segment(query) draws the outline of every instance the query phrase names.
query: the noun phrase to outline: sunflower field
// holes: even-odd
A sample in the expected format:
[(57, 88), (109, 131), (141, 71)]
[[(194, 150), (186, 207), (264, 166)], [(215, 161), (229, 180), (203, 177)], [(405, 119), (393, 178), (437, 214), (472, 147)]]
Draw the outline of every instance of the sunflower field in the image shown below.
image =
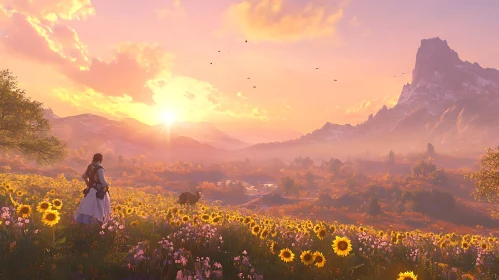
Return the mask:
[(220, 279), (392, 279), (396, 280), (453, 279), (499, 279), (499, 243), (494, 236), (462, 235), (451, 233), (437, 233), (384, 231), (370, 226), (327, 223), (322, 221), (300, 220), (290, 217), (274, 217), (256, 214), (246, 210), (203, 203), (186, 207), (177, 205), (175, 196), (171, 194), (152, 195), (126, 187), (111, 187), (113, 217), (103, 225), (85, 226), (75, 224), (73, 216), (81, 198), (84, 184), (79, 180), (67, 181), (63, 175), (56, 178), (28, 175), (0, 174), (0, 279)]

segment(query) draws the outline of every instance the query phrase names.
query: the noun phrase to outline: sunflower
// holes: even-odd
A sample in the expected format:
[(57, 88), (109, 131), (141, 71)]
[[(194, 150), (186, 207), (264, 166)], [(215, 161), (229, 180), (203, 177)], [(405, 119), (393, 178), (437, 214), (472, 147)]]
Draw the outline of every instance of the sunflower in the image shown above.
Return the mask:
[(220, 222), (221, 222), (221, 217), (219, 216), (215, 216), (212, 220), (212, 224), (216, 224)]
[(300, 256), (301, 261), (304, 265), (308, 266), (312, 264), (313, 264), (315, 259), (313, 253), (312, 255), (311, 251), (307, 250), (308, 251), (303, 251)]
[(315, 225), (313, 229), (315, 231), (313, 232), (317, 232), (321, 229), (321, 225), (319, 224), (318, 224), (316, 225)]
[(295, 255), (294, 254), (289, 248), (285, 248), (285, 249), (280, 250), (279, 257), (280, 257), (282, 261), (286, 262), (290, 262), (294, 260)]
[(329, 227), (329, 231), (330, 233), (334, 233), (336, 231), (336, 227), (334, 225), (330, 225)]
[(131, 214), (132, 214), (134, 210), (133, 209), (132, 207), (128, 207), (126, 210), (126, 214), (130, 215)]
[(24, 194), (24, 192), (19, 190), (19, 191), (16, 192), (16, 194), (18, 197), (22, 197)]
[(321, 252), (317, 251), (314, 254), (314, 262), (317, 267), (319, 267), (319, 268), (324, 266), (326, 262), (326, 260), (324, 256)]
[(342, 256), (346, 257), (352, 250), (352, 247), (350, 239), (347, 237), (342, 237), (336, 236), (334, 241), (333, 242), (332, 247), (334, 251), (338, 256)]
[(46, 211), (52, 207), (51, 203), (46, 201), (43, 201), (39, 203), (36, 209), (41, 213), (45, 212)]
[(55, 195), (56, 191), (53, 189), (52, 188), (49, 192), (50, 195)]
[(321, 240), (323, 240), (326, 235), (326, 229), (324, 228), (320, 228), (317, 232), (317, 237)]
[(252, 227), (252, 234), (254, 235), (258, 235), (260, 233), (261, 229), (262, 228), (258, 225), (256, 225)]
[(269, 233), (268, 229), (266, 228), (265, 228), (261, 231), (260, 236), (261, 239), (266, 239), (268, 237)]
[(43, 212), (42, 220), (45, 225), (52, 226), (56, 225), (59, 222), (60, 218), (59, 212), (55, 210), (47, 210)]
[(378, 236), (381, 237), (383, 237), (385, 233), (381, 230), (378, 231)]
[(483, 250), (487, 250), (489, 248), (488, 244), (484, 242), (485, 243), (481, 243), (480, 248)]
[(138, 222), (136, 221), (132, 221), (130, 224), (131, 227), (136, 227), (138, 224)]
[(54, 199), (53, 201), (52, 199), (52, 204), (54, 208), (59, 210), (60, 209), (61, 209), (63, 204), (61, 200), (59, 199)]
[(23, 217), (24, 218), (28, 218), (30, 215), (32, 211), (31, 210), (31, 206), (22, 204), (17, 207), (17, 213)]
[(469, 249), (470, 245), (466, 240), (463, 240), (461, 244), (461, 248), (465, 250)]
[(209, 221), (210, 217), (208, 214), (203, 214), (201, 217), (202, 220), (206, 222), (207, 221)]
[(182, 217), (182, 221), (184, 222), (188, 222), (190, 220), (189, 216), (186, 215)]
[(417, 275), (414, 274), (414, 272), (410, 271), (411, 272), (407, 271), (408, 272), (403, 272), (399, 273), (398, 279), (396, 280), (417, 280)]

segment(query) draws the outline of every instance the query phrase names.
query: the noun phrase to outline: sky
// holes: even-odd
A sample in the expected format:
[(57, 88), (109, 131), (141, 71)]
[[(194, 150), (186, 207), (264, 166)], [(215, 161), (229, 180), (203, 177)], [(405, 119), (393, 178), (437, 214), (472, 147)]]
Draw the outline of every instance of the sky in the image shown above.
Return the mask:
[(182, 0), (0, 0), (0, 66), (11, 70), (28, 96), (51, 108), (59, 116), (93, 113), (114, 119), (131, 117), (150, 125), (165, 121), (208, 121), (223, 129), (262, 128), (287, 129), (307, 133), (319, 128), (327, 122), (342, 124), (358, 124), (385, 105), (392, 108), (396, 103), (403, 85), (410, 82), (416, 55), (421, 39), (436, 37), (446, 40), (462, 59), (478, 63), (484, 67), (499, 68), (499, 26), (499, 0), (425, 0), (411, 1), (389, 0), (220, 0), (214, 1)]

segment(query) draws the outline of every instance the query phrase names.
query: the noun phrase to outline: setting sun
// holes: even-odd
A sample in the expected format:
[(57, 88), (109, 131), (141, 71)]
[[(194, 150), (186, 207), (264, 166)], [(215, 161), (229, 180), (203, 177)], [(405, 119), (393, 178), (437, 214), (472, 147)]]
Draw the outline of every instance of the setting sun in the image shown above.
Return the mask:
[(165, 110), (161, 115), (162, 122), (163, 122), (168, 125), (170, 125), (174, 123), (176, 119), (175, 116), (174, 112), (173, 112), (170, 110)]

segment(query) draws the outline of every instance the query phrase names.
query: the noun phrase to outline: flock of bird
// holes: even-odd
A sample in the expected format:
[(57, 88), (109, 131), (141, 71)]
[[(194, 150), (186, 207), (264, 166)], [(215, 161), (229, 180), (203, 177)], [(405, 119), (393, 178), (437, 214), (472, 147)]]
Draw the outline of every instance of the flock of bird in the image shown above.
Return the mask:
[[(335, 82), (337, 82), (337, 79), (332, 80)], [(245, 40), (245, 43), (248, 43), (248, 40)], [(316, 67), (316, 70), (319, 70), (319, 67)], [(251, 77), (247, 77), (248, 80), (252, 78)], [(253, 85), (253, 88), (256, 88), (256, 85)], [(211, 65), (214, 63), (210, 62), (210, 66)], [(218, 50), (219, 53), (222, 51)]]
[[(314, 69), (318, 70), (321, 68), (317, 67)], [(332, 80), (335, 82), (337, 82), (337, 79)], [(248, 43), (248, 40), (245, 40), (245, 43)], [(256, 88), (256, 85), (253, 85), (253, 88)], [(247, 77), (248, 81), (251, 77)], [(214, 63), (210, 62), (210, 66), (211, 65)], [(405, 72), (403, 72), (402, 75), (405, 75)], [(219, 53), (222, 51), (218, 50)], [(395, 78), (398, 76), (394, 75)]]

